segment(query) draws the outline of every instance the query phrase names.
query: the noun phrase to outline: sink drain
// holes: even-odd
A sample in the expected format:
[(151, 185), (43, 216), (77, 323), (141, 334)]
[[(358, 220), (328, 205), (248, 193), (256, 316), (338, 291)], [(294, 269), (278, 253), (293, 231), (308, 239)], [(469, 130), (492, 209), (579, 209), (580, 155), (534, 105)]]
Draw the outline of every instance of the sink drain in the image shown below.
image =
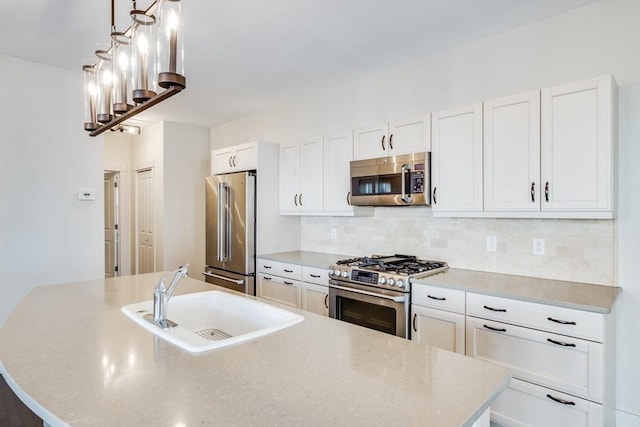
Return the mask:
[(213, 341), (217, 341), (227, 339), (232, 337), (232, 336), (218, 329), (212, 328), (204, 329), (196, 332), (196, 334), (208, 340)]

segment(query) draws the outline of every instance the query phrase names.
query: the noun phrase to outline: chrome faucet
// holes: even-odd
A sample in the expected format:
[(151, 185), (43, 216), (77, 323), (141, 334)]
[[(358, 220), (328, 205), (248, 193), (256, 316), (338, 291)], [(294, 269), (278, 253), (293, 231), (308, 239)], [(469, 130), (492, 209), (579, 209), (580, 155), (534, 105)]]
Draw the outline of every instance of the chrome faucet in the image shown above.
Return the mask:
[[(152, 318), (150, 314), (144, 316), (147, 320), (151, 321), (163, 329), (169, 329), (178, 325), (174, 322), (167, 319), (167, 309), (168, 303), (179, 281), (183, 278), (187, 276), (188, 268), (188, 263), (187, 265), (178, 267), (174, 272), (168, 273), (162, 276), (160, 280), (155, 287), (153, 313)], [(165, 280), (171, 273), (173, 276), (168, 287), (165, 286)]]

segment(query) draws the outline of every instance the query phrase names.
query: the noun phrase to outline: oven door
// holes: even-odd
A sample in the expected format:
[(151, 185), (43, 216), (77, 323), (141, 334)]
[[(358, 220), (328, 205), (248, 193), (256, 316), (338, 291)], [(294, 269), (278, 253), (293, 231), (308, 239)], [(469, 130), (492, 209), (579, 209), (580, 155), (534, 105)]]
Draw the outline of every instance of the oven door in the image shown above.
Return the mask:
[(329, 317), (401, 337), (407, 338), (409, 314), (409, 293), (392, 292), (350, 284), (345, 285), (337, 281), (331, 280), (329, 284)]

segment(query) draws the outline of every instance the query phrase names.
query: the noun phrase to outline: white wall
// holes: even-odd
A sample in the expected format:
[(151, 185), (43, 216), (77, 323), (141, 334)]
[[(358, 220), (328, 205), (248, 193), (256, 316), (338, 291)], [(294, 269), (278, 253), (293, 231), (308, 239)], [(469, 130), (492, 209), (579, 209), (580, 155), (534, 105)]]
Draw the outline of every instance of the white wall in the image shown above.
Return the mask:
[[(0, 323), (4, 320), (15, 304), (35, 286), (99, 278), (104, 276), (103, 197), (103, 137), (90, 138), (83, 129), (82, 92), (82, 77), (80, 72), (71, 72), (0, 55)], [(96, 201), (78, 201), (77, 194), (79, 189), (92, 189), (96, 191)]]
[[(637, 128), (628, 123), (638, 123), (636, 89), (631, 85), (640, 81), (640, 1), (604, 0), (570, 12), (466, 45), (384, 73), (364, 78), (352, 84), (213, 128), (212, 149), (255, 139), (291, 142), (312, 136), (452, 107), (611, 73), (621, 87), (621, 117), (625, 117), (620, 136), (621, 175), (621, 181), (638, 168)], [(640, 291), (640, 266), (637, 261), (639, 208), (636, 202), (620, 202), (619, 221), (433, 219), (427, 208), (394, 210), (377, 208), (373, 218), (337, 219), (303, 218), (301, 249), (359, 254), (383, 252), (385, 247), (429, 255), (438, 254), (455, 266), (605, 284), (619, 284), (624, 290), (618, 300), (617, 403), (619, 425), (639, 427), (640, 423), (640, 340), (638, 336), (638, 295)], [(529, 257), (531, 237), (539, 233), (548, 234), (547, 257)], [(486, 230), (497, 236), (499, 252), (494, 256), (484, 254), (482, 240)], [(620, 185), (620, 200), (637, 198), (637, 180)], [(329, 241), (329, 231), (334, 226), (341, 234), (339, 241)], [(372, 238), (373, 231), (381, 234), (379, 239)], [(621, 255), (615, 256), (619, 246)]]
[(202, 280), (205, 263), (205, 189), (204, 178), (209, 175), (210, 166), (209, 129), (168, 122), (164, 122), (164, 230), (164, 261), (165, 269), (172, 270), (183, 264), (190, 263), (189, 272), (190, 277)]

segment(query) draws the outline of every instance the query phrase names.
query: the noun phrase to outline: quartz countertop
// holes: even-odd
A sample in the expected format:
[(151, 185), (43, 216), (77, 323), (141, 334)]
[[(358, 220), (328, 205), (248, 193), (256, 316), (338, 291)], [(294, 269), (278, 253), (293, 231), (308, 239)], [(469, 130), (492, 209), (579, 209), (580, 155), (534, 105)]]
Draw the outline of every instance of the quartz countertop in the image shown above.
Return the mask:
[(284, 252), (259, 255), (256, 257), (258, 258), (306, 266), (310, 267), (323, 268), (328, 269), (331, 264), (343, 259), (354, 258), (348, 255), (306, 251), (291, 251), (289, 252)]
[[(343, 425), (382, 426), (397, 425), (468, 426), (484, 412), (510, 381), (510, 372), (503, 367), (310, 313), (299, 311), (306, 319), (301, 323), (245, 343), (199, 354), (191, 354), (157, 337), (121, 313), (122, 305), (151, 299), (153, 288), (160, 273), (35, 288), (22, 300), (0, 328), (0, 371), (22, 400), (50, 425), (95, 426), (151, 425), (156, 426), (250, 425), (309, 426)], [(180, 282), (175, 294), (222, 289), (187, 277)]]
[(423, 284), (458, 289), (471, 292), (511, 298), (521, 300), (601, 313), (610, 313), (617, 294), (622, 290), (618, 287), (529, 277), (450, 268), (447, 271), (420, 279), (413, 279), (412, 283)]

